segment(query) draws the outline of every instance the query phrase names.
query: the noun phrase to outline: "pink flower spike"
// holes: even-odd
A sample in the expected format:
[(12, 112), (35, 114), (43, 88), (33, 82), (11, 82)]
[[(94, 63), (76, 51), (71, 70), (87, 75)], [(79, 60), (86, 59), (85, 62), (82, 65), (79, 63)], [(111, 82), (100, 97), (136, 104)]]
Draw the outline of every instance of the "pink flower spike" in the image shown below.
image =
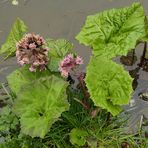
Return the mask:
[(79, 56), (77, 56), (76, 59), (76, 64), (78, 65), (82, 65), (83, 63), (83, 59)]
[(48, 62), (48, 53), (49, 49), (45, 47), (42, 46), (45, 45), (45, 40), (40, 35), (36, 35), (32, 33), (28, 33), (17, 43), (16, 44), (16, 56), (17, 60), (20, 65), (29, 64), (30, 66), (29, 70), (32, 72), (37, 70), (37, 69), (41, 70), (45, 70), (45, 66)]
[(64, 77), (68, 77), (68, 74), (73, 70), (79, 65), (83, 64), (83, 61), (81, 57), (79, 56), (78, 55), (75, 59), (73, 55), (74, 54), (68, 54), (60, 63), (59, 67), (59, 71), (60, 71), (62, 76)]

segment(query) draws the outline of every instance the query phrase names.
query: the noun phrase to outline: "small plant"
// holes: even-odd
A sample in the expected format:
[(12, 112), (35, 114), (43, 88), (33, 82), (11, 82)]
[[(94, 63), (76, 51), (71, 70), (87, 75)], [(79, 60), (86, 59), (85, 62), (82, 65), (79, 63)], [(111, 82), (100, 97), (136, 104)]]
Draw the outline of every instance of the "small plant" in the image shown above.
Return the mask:
[[(86, 23), (76, 38), (79, 42), (92, 48), (93, 53), (87, 68), (86, 73), (81, 72), (79, 68), (83, 63), (83, 59), (72, 50), (74, 45), (64, 39), (52, 40), (54, 39), (45, 39), (39, 35), (32, 33), (27, 33), (27, 28), (23, 21), (18, 18), (14, 24), (6, 41), (2, 46), (0, 52), (4, 57), (5, 60), (16, 55), (17, 61), (21, 67), (17, 69), (7, 76), (7, 83), (2, 85), (1, 89), (5, 94), (2, 99), (3, 105), (0, 116), (1, 120), (0, 125), (0, 135), (3, 142), (0, 145), (5, 148), (14, 147), (44, 148), (51, 147), (65, 148), (78, 147), (88, 147), (92, 148), (103, 147), (122, 147), (127, 146), (136, 147), (146, 147), (146, 139), (135, 135), (126, 135), (124, 131), (124, 121), (120, 121), (118, 115), (122, 110), (122, 106), (129, 103), (133, 91), (132, 86), (132, 79), (128, 72), (124, 70), (123, 66), (115, 63), (111, 59), (118, 56), (127, 55), (138, 43), (147, 41), (147, 17), (145, 17), (143, 7), (138, 3), (134, 3), (132, 6), (119, 9), (114, 9), (93, 15), (87, 17)], [(75, 81), (78, 81), (78, 85), (75, 88)]]

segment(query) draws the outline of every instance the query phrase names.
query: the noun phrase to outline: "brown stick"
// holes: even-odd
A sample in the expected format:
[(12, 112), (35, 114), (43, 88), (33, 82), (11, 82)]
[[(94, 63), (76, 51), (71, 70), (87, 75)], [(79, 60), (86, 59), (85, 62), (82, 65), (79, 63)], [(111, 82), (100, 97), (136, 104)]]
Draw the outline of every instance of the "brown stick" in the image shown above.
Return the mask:
[(146, 51), (147, 51), (147, 42), (144, 42), (144, 48), (143, 52), (139, 66), (142, 66), (144, 64)]
[(76, 78), (79, 80), (80, 84), (80, 86), (84, 94), (84, 98), (82, 102), (84, 105), (85, 103), (85, 108), (88, 109), (90, 109), (90, 103), (89, 105), (87, 101), (89, 98), (89, 94), (85, 86), (84, 77), (84, 73), (82, 73), (82, 75), (81, 73), (79, 77)]
[(87, 103), (86, 105), (83, 101), (77, 100), (79, 99), (74, 98), (74, 100), (80, 103), (84, 108), (88, 110), (90, 108)]
[(89, 99), (89, 94), (87, 90), (86, 89), (84, 79), (84, 74), (80, 74), (82, 75), (78, 77), (78, 79), (80, 83), (81, 88), (84, 94), (85, 99)]

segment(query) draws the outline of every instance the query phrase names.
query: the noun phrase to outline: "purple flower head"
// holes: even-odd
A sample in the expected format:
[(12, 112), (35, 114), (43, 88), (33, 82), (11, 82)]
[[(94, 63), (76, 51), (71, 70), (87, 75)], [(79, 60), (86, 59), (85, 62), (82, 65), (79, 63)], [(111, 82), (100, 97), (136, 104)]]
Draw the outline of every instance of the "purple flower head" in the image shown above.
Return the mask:
[(25, 64), (30, 64), (30, 66), (29, 70), (32, 71), (32, 72), (37, 70), (38, 67), (40, 70), (44, 70), (46, 69), (45, 67), (48, 61), (48, 53), (49, 49), (48, 48), (44, 48), (43, 45), (45, 45), (45, 40), (40, 35), (36, 35), (33, 33), (27, 33), (16, 45), (16, 55), (17, 61), (22, 67)]
[(84, 63), (83, 62), (83, 61), (81, 57), (79, 56), (74, 57), (73, 54), (69, 54), (60, 62), (59, 69), (60, 71), (62, 76), (64, 77), (68, 77), (68, 73), (69, 74), (71, 70), (73, 70), (78, 66)]

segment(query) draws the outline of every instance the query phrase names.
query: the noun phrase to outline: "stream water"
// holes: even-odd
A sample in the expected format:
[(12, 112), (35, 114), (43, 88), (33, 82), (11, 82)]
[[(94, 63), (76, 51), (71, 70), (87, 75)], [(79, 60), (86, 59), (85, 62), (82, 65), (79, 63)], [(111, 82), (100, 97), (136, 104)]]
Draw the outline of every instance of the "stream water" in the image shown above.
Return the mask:
[[(89, 60), (91, 54), (91, 50), (80, 44), (75, 39), (75, 37), (80, 30), (85, 20), (87, 15), (94, 14), (102, 11), (107, 9), (116, 8), (127, 6), (131, 5), (134, 2), (141, 2), (145, 10), (145, 14), (148, 14), (148, 0), (18, 0), (20, 5), (16, 6), (11, 4), (11, 0), (0, 0), (0, 19), (1, 17), (0, 26), (0, 46), (4, 42), (10, 30), (13, 23), (17, 17), (21, 18), (25, 23), (28, 27), (30, 32), (38, 33), (45, 37), (48, 37), (56, 39), (60, 38), (64, 38), (70, 41), (74, 44), (74, 49), (78, 54), (84, 58), (85, 63), (82, 68), (84, 71), (86, 66)], [(136, 49), (136, 53), (137, 59), (134, 64), (127, 66), (126, 61), (123, 62), (125, 65), (125, 68), (130, 71), (130, 73), (136, 77), (136, 85), (135, 90), (133, 94), (133, 100), (135, 100), (131, 102), (131, 107), (127, 106), (125, 107), (127, 111), (131, 113), (131, 117), (129, 121), (129, 125), (133, 131), (135, 131), (138, 121), (143, 121), (148, 119), (148, 102), (143, 100), (139, 98), (139, 94), (144, 92), (148, 94), (148, 72), (145, 71), (138, 67), (139, 60), (142, 54), (143, 46), (141, 43)], [(2, 61), (2, 58), (0, 58), (0, 82), (4, 82), (7, 75), (17, 67), (16, 60), (14, 57), (6, 61)], [(115, 61), (120, 62), (121, 61), (118, 57)], [(123, 60), (127, 60), (124, 57)], [(147, 129), (147, 126), (143, 127)]]

